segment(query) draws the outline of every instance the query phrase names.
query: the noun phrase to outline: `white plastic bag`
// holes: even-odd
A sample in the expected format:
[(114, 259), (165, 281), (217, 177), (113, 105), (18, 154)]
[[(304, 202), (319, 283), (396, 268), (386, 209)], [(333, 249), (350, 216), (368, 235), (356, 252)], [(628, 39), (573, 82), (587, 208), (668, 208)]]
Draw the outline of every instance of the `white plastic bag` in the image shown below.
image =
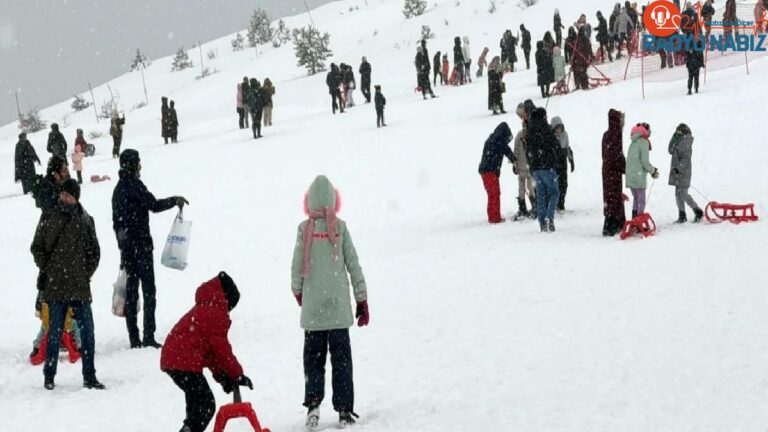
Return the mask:
[(191, 230), (191, 226), (192, 222), (183, 218), (182, 211), (180, 210), (172, 226), (170, 234), (168, 235), (161, 259), (161, 264), (171, 269), (184, 270), (187, 266), (187, 260)]
[(117, 279), (113, 284), (112, 313), (118, 317), (125, 317), (124, 308), (125, 310), (126, 295), (127, 275), (124, 269), (120, 269)]

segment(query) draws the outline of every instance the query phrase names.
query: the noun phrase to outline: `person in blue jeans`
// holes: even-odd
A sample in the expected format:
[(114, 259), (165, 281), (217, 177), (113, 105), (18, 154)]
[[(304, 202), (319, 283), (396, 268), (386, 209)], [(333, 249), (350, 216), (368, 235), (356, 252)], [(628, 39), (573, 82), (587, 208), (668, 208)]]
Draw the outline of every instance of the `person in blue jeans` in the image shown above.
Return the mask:
[(49, 324), (44, 371), (44, 387), (49, 390), (53, 390), (58, 361), (60, 343), (65, 324), (68, 307), (73, 310), (74, 319), (80, 324), (83, 386), (89, 389), (105, 389), (104, 385), (96, 379), (95, 361), (94, 323), (91, 307), (90, 281), (98, 266), (100, 259), (100, 250), (93, 219), (79, 203), (80, 187), (76, 180), (68, 179), (62, 185), (57, 206), (42, 216), (38, 225), (31, 248), (34, 260), (40, 271), (38, 288), (43, 291), (43, 300), (48, 304)]
[(537, 215), (542, 232), (555, 232), (554, 217), (560, 194), (557, 175), (555, 170), (559, 159), (559, 142), (548, 122), (546, 109), (537, 107), (531, 114), (528, 129), (528, 143), (526, 153), (530, 170), (532, 174), (536, 188), (537, 210)]

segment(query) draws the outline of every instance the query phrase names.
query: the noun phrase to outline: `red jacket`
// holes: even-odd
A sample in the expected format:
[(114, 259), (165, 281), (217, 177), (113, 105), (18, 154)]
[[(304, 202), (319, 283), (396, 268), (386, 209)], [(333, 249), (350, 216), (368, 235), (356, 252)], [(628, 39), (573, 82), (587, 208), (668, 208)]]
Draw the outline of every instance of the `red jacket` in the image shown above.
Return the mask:
[(243, 375), (242, 367), (233, 353), (228, 338), (228, 331), (231, 325), (226, 295), (218, 276), (200, 286), (196, 291), (194, 307), (180, 319), (166, 338), (161, 354), (160, 366), (162, 371), (179, 371), (199, 373), (207, 366), (214, 375), (225, 373), (230, 379), (236, 379)]

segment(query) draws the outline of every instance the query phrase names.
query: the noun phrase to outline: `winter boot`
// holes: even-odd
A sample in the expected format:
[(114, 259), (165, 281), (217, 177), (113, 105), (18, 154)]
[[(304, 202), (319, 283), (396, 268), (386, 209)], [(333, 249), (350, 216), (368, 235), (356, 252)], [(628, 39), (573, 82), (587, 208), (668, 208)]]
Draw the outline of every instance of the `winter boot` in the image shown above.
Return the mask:
[(54, 381), (53, 377), (47, 377), (47, 375), (44, 379), (44, 388), (47, 390), (53, 390), (55, 387)]
[(528, 211), (526, 207), (525, 198), (519, 198), (517, 199), (519, 208), (517, 215), (515, 216), (515, 220), (519, 220), (525, 217), (528, 217), (529, 215)]
[(688, 89), (687, 95), (689, 96), (693, 94), (692, 93), (691, 89)]
[(684, 210), (679, 212), (679, 218), (673, 223), (678, 224), (682, 224), (687, 222), (687, 216), (685, 211)]
[(318, 427), (319, 419), (319, 412), (320, 414), (319, 406), (315, 407), (309, 407), (305, 424), (305, 428), (308, 430), (313, 430)]
[(95, 378), (97, 377), (93, 377), (86, 379), (84, 379), (83, 386), (84, 388), (88, 389), (99, 390), (103, 390), (107, 388)]
[(551, 219), (549, 219), (548, 222), (548, 228), (549, 232), (555, 232), (555, 228), (554, 221)]
[(70, 332), (64, 332), (62, 339), (62, 343), (66, 349), (68, 353), (70, 363), (75, 363), (79, 360), (81, 356), (79, 351), (76, 346), (74, 338)]
[(36, 355), (30, 358), (31, 364), (36, 366), (41, 364), (45, 362), (46, 358), (47, 344), (47, 333), (44, 333), (42, 336), (39, 349), (37, 351)]
[(636, 210), (632, 210), (632, 219), (636, 218), (638, 213)]
[(344, 428), (356, 424), (354, 418), (360, 418), (357, 414), (351, 411), (339, 411), (339, 427)]
[(162, 344), (158, 343), (155, 339), (154, 336), (145, 336), (141, 344), (144, 347), (151, 347), (157, 349), (162, 348)]
[(529, 217), (532, 219), (536, 219), (537, 217), (537, 210), (536, 199), (535, 195), (529, 195), (529, 197), (531, 204), (531, 209), (529, 213)]
[(694, 210), (694, 214), (695, 216), (693, 222), (695, 223), (699, 223), (702, 219), (704, 215), (704, 212), (699, 208), (695, 209)]

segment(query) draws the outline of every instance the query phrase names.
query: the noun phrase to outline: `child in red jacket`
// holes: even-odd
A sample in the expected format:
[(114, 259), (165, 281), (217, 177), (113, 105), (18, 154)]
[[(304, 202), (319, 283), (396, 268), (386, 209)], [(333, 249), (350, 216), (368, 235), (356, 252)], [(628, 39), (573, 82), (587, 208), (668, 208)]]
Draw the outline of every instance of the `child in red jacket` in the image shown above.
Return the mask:
[(195, 297), (195, 306), (181, 318), (168, 335), (161, 352), (161, 370), (167, 373), (178, 387), (184, 391), (187, 405), (186, 409), (187, 415), (181, 432), (204, 432), (214, 415), (216, 409), (213, 394), (203, 373), (203, 368), (210, 369), (215, 379), (222, 387), (226, 393), (231, 393), (236, 386), (246, 386), (253, 390), (252, 381), (243, 374), (242, 367), (233, 353), (228, 338), (228, 331), (231, 325), (229, 313), (238, 303), (240, 295), (235, 283), (225, 272), (220, 272), (218, 276), (204, 283), (197, 289)]

